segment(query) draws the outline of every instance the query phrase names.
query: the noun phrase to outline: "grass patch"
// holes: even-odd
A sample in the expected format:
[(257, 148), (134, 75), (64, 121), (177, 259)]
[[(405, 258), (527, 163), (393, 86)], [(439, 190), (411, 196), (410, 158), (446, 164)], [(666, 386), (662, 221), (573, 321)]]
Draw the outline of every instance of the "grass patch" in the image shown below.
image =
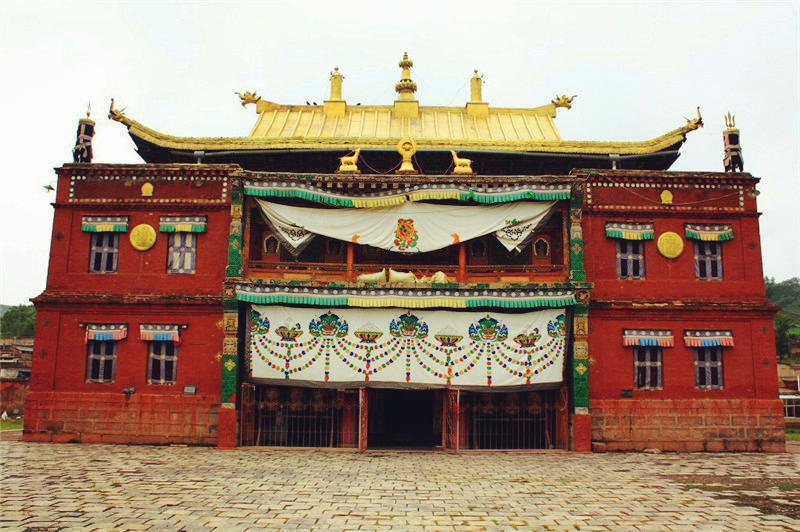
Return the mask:
[(0, 420), (0, 431), (11, 430), (21, 430), (23, 427), (23, 418), (17, 419), (10, 418), (6, 420)]
[(787, 429), (786, 432), (786, 441), (800, 441), (800, 429)]

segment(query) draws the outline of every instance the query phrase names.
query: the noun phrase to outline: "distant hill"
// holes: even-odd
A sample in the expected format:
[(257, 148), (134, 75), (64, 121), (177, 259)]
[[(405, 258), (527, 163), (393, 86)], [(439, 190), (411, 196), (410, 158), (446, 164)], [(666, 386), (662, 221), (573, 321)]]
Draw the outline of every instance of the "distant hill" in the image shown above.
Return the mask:
[(795, 277), (776, 283), (774, 278), (765, 278), (766, 295), (769, 301), (779, 307), (784, 312), (800, 317), (800, 278)]

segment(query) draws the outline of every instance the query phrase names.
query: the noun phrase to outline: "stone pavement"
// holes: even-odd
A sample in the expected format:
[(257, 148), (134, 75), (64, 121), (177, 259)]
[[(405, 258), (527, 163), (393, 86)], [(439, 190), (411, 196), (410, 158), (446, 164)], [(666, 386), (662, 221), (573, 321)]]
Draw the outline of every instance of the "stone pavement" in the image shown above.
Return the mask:
[(755, 479), (795, 479), (800, 485), (800, 454), (608, 454), (580, 455), (561, 451), (520, 453), (369, 452), (364, 454), (338, 451), (125, 446), (120, 445), (28, 443), (0, 441), (2, 468), (0, 475), (0, 528), (31, 531), (71, 529), (90, 530), (330, 530), (653, 530), (800, 530), (800, 520), (769, 514), (714, 497), (715, 493), (686, 487), (686, 478)]

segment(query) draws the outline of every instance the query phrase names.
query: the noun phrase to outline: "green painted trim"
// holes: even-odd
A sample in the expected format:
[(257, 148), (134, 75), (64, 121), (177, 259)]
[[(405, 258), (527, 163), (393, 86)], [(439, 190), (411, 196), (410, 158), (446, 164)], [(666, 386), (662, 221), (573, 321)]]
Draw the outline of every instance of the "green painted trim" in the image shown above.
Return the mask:
[[(239, 293), (236, 300), (258, 304), (297, 304), (327, 306), (349, 306), (349, 297), (321, 297), (279, 294), (275, 295), (256, 295)], [(472, 299), (466, 300), (466, 308), (492, 307), (497, 308), (535, 308), (548, 307), (553, 308), (574, 305), (576, 302), (574, 296), (556, 299), (528, 300), (514, 300)], [(391, 298), (395, 296), (388, 295), (384, 298)], [(364, 298), (358, 297), (359, 301)]]
[(245, 194), (250, 196), (265, 197), (301, 198), (307, 200), (330, 205), (344, 207), (353, 207), (353, 203), (351, 199), (340, 197), (334, 197), (307, 191), (289, 190), (261, 189), (259, 188), (245, 187)]
[[(232, 402), (236, 394), (237, 389), (238, 363), (237, 359), (240, 357), (233, 355), (223, 355), (221, 367), (221, 394), (220, 392), (221, 403)], [(236, 365), (230, 370), (226, 367), (227, 361), (231, 361)]]
[[(623, 236), (623, 232), (615, 230), (606, 230), (606, 236), (611, 238), (615, 238), (629, 240), (650, 240), (654, 239), (654, 232), (651, 231), (639, 233), (636, 237), (627, 236)], [(626, 233), (630, 233), (634, 231), (626, 231)]]
[(99, 231), (95, 228), (99, 225), (108, 225), (106, 224), (83, 224), (81, 228), (85, 232), (128, 232), (128, 225), (126, 224), (113, 225), (112, 230), (107, 230)]
[(468, 193), (460, 193), (460, 201), (474, 201), (480, 203), (490, 204), (510, 202), (527, 199), (542, 200), (560, 200), (569, 199), (570, 195), (570, 191), (549, 192), (551, 193), (528, 191), (504, 195), (499, 195), (483, 194), (472, 190)]
[(486, 307), (507, 308), (527, 308), (550, 307), (559, 307), (573, 305), (577, 302), (574, 297), (569, 297), (553, 300), (503, 300), (481, 299), (472, 299), (466, 300), (466, 308)]
[(263, 295), (237, 294), (237, 300), (257, 304), (297, 304), (327, 306), (348, 306), (348, 297), (328, 298), (322, 298), (310, 296), (276, 295)]
[[(699, 233), (687, 229), (685, 232), (685, 236), (690, 239), (705, 241), (728, 241), (734, 239), (733, 231), (732, 229), (724, 233), (712, 235)], [(708, 238), (709, 236), (714, 238)]]
[(189, 231), (182, 230), (178, 231), (174, 228), (177, 227), (173, 224), (166, 224), (162, 225), (159, 225), (159, 232), (169, 233), (178, 232), (206, 233), (208, 227), (204, 224), (200, 225), (192, 225)]

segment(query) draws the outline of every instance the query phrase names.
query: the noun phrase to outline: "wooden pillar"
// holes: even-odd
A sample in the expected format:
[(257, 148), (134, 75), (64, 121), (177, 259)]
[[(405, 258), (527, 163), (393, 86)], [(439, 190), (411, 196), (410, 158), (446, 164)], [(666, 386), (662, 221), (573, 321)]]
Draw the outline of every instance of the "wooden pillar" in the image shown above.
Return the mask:
[(351, 282), (353, 279), (354, 257), (354, 244), (348, 241), (346, 251), (346, 282)]
[(363, 387), (359, 389), (359, 423), (358, 446), (358, 450), (361, 452), (366, 451), (367, 447), (368, 421), (368, 401), (367, 388)]
[(466, 282), (466, 244), (460, 241), (458, 250), (459, 256), (458, 283), (462, 283)]

